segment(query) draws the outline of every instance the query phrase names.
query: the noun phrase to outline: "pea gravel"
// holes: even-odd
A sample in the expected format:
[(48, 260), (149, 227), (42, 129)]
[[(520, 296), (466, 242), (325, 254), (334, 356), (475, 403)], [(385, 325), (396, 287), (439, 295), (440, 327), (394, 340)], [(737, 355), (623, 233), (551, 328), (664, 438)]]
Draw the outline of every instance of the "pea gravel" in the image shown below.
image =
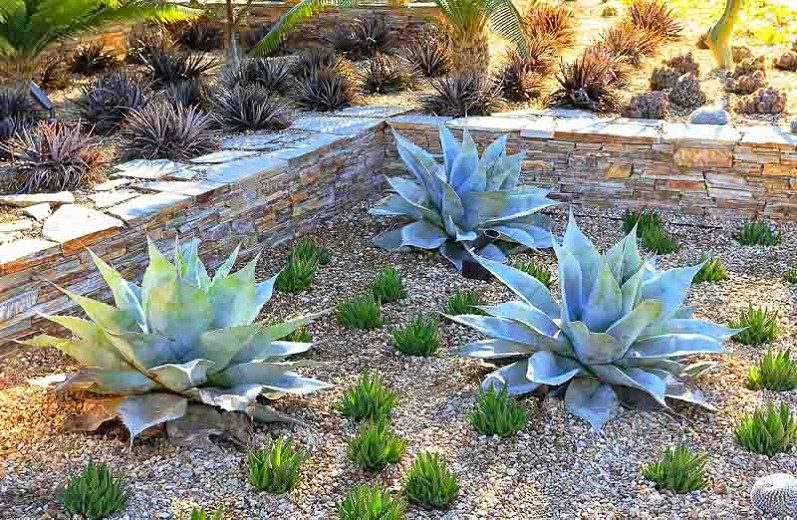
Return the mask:
[[(475, 404), (478, 383), (490, 369), (476, 361), (452, 355), (453, 349), (476, 336), (465, 328), (442, 321), (440, 353), (431, 358), (412, 358), (396, 352), (391, 345), (391, 332), (420, 312), (442, 312), (448, 297), (462, 287), (478, 290), (488, 302), (506, 301), (511, 296), (498, 284), (465, 280), (438, 255), (427, 253), (388, 254), (373, 247), (369, 238), (386, 227), (365, 213), (372, 201), (318, 227), (314, 234), (334, 253), (334, 262), (321, 268), (312, 288), (297, 295), (276, 294), (261, 318), (284, 318), (332, 307), (340, 300), (365, 291), (379, 268), (393, 264), (402, 275), (409, 294), (405, 300), (383, 306), (386, 323), (381, 329), (367, 332), (339, 328), (332, 313), (310, 326), (317, 345), (307, 357), (321, 363), (306, 372), (337, 385), (334, 389), (304, 398), (284, 398), (275, 405), (306, 423), (302, 426), (245, 427), (253, 445), (264, 445), (270, 437), (287, 436), (300, 442), (311, 454), (298, 487), (281, 497), (252, 491), (244, 475), (245, 447), (223, 440), (189, 449), (172, 447), (159, 429), (128, 447), (126, 434), (119, 424), (108, 424), (95, 434), (64, 433), (61, 426), (65, 416), (80, 409), (83, 396), (61, 396), (29, 382), (53, 373), (74, 370), (75, 363), (53, 350), (21, 350), (0, 365), (0, 518), (65, 518), (54, 497), (68, 476), (91, 460), (106, 462), (130, 484), (129, 509), (115, 519), (186, 518), (194, 505), (210, 509), (223, 506), (228, 519), (333, 519), (335, 503), (357, 484), (378, 482), (397, 492), (415, 454), (424, 449), (444, 453), (461, 482), (461, 495), (447, 512), (409, 507), (409, 519), (678, 518), (757, 518), (748, 497), (755, 478), (774, 472), (797, 473), (797, 456), (787, 453), (770, 458), (746, 452), (734, 443), (733, 428), (741, 415), (772, 398), (797, 406), (794, 393), (751, 392), (745, 388), (746, 371), (763, 351), (732, 342), (724, 365), (696, 381), (718, 411), (714, 414), (677, 405), (671, 412), (625, 410), (598, 435), (584, 422), (566, 413), (560, 399), (535, 395), (522, 400), (531, 417), (527, 430), (510, 439), (486, 438), (471, 430), (465, 417)], [(773, 248), (740, 247), (732, 240), (742, 221), (665, 215), (668, 229), (682, 244), (680, 252), (659, 259), (664, 267), (695, 262), (704, 251), (718, 255), (728, 267), (729, 279), (720, 283), (695, 285), (687, 303), (696, 306), (698, 315), (726, 324), (751, 302), (779, 310), (781, 331), (776, 347), (793, 347), (794, 289), (781, 279), (783, 271), (796, 264), (797, 226), (782, 226), (783, 244)], [(347, 461), (345, 448), (356, 427), (335, 410), (342, 393), (365, 370), (381, 370), (387, 384), (400, 392), (400, 402), (393, 414), (394, 429), (409, 442), (409, 451), (399, 464), (374, 475), (362, 472)], [(640, 476), (640, 468), (673, 443), (687, 443), (693, 450), (710, 453), (708, 489), (682, 496), (656, 490)], [(622, 236), (619, 211), (576, 208), (581, 228), (604, 249)], [(283, 266), (288, 248), (284, 245), (264, 253), (257, 275), (263, 279)], [(533, 258), (555, 272), (554, 257), (549, 253), (533, 253)], [(563, 229), (566, 207), (554, 210), (558, 233)]]

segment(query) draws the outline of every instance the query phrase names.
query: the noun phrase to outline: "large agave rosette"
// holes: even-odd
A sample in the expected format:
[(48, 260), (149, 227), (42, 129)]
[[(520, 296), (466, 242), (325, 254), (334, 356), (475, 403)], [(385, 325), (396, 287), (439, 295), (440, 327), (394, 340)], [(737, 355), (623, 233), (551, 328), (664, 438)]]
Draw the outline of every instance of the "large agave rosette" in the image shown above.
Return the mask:
[(680, 400), (710, 408), (699, 391), (691, 389), (680, 377), (700, 373), (716, 364), (708, 361), (687, 364), (691, 355), (724, 353), (724, 341), (738, 331), (693, 316), (692, 309), (683, 306), (691, 281), (702, 265), (661, 271), (655, 268), (653, 259), (643, 260), (637, 248), (636, 229), (602, 255), (580, 230), (571, 215), (563, 241), (554, 247), (558, 262), (558, 278), (561, 300), (557, 302), (546, 287), (535, 278), (511, 267), (478, 257), (481, 264), (513, 292), (520, 300), (480, 308), (489, 316), (465, 315), (448, 317), (454, 321), (477, 330), (490, 338), (472, 343), (462, 348), (461, 354), (485, 360), (515, 359), (513, 363), (503, 366), (489, 375), (483, 386), (507, 386), (511, 394), (519, 395), (531, 392), (543, 385), (564, 388), (566, 408), (600, 430), (622, 402), (631, 405), (644, 401), (668, 408), (668, 400)]
[(59, 385), (59, 390), (78, 390), (102, 395), (108, 398), (92, 404), (85, 415), (70, 418), (69, 424), (76, 429), (93, 430), (106, 421), (118, 417), (131, 433), (131, 442), (145, 429), (165, 422), (170, 432), (210, 432), (222, 427), (218, 411), (243, 412), (258, 420), (291, 420), (258, 400), (258, 396), (277, 397), (283, 393), (306, 394), (331, 386), (293, 372), (302, 363), (286, 361), (286, 357), (308, 351), (312, 344), (280, 340), (318, 315), (302, 317), (273, 325), (254, 322), (262, 308), (271, 297), (276, 276), (256, 285), (255, 274), (256, 258), (239, 271), (230, 274), (238, 254), (238, 248), (210, 277), (198, 255), (198, 239), (181, 246), (176, 244), (173, 264), (149, 241), (149, 262), (141, 287), (128, 281), (92, 252), (93, 260), (112, 292), (116, 307), (61, 289), (86, 312), (87, 319), (68, 316), (45, 316), (50, 320), (69, 330), (74, 337), (66, 339), (43, 335), (21, 343), (36, 347), (56, 347), (85, 367)]
[(550, 222), (538, 211), (557, 203), (547, 198), (548, 190), (518, 185), (524, 153), (507, 156), (506, 150), (507, 136), (502, 136), (486, 148), (480, 159), (477, 146), (466, 129), (463, 133), (463, 143), (459, 142), (448, 128), (440, 126), (444, 164), (439, 164), (434, 156), (394, 131), (399, 154), (415, 180), (398, 177), (387, 177), (393, 193), (370, 212), (379, 216), (405, 216), (415, 222), (379, 235), (373, 242), (385, 250), (400, 250), (411, 247), (438, 251), (462, 271), (463, 261), (470, 259), (470, 252), (495, 261), (504, 261), (508, 244), (537, 248), (551, 246)]

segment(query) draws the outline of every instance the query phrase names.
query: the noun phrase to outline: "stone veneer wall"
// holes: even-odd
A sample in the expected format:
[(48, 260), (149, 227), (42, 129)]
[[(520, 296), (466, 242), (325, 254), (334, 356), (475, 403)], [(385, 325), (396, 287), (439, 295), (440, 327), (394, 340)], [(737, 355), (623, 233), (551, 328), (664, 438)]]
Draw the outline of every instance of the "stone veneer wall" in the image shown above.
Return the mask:
[[(650, 207), (702, 215), (745, 216), (761, 215), (782, 220), (797, 220), (797, 136), (782, 128), (770, 126), (742, 127), (699, 125), (623, 119), (599, 119), (578, 111), (551, 111), (531, 114), (523, 113), (455, 120), (425, 116), (400, 116), (391, 120), (391, 125), (421, 146), (440, 153), (437, 126), (443, 123), (456, 130), (469, 128), (477, 141), (483, 146), (504, 133), (509, 133), (508, 146), (510, 153), (526, 150), (523, 179), (528, 184), (552, 188), (554, 198), (597, 206)], [(404, 171), (393, 144), (389, 149), (385, 170), (391, 173)]]

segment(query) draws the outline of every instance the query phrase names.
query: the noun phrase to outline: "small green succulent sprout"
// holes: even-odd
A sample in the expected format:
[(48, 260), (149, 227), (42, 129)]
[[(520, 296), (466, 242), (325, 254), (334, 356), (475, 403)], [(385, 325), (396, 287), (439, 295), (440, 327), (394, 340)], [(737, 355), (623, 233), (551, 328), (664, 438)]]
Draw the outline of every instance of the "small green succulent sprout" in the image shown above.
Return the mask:
[(771, 311), (766, 308), (761, 308), (750, 305), (747, 309), (742, 311), (739, 318), (735, 321), (731, 323), (731, 327), (740, 330), (732, 338), (745, 345), (758, 346), (774, 342), (777, 338), (779, 332), (778, 323), (778, 311)]
[(277, 275), (276, 285), (277, 291), (288, 293), (298, 293), (308, 288), (312, 283), (317, 275), (319, 263), (317, 257), (309, 257), (290, 255), (286, 267)]
[(455, 500), (459, 493), (459, 484), (457, 478), (447, 466), (446, 460), (440, 455), (428, 452), (422, 452), (416, 457), (403, 485), (404, 492), (411, 502), (434, 508), (445, 508)]
[(636, 234), (630, 233), (602, 255), (579, 228), (571, 214), (563, 240), (553, 243), (557, 258), (560, 301), (537, 279), (510, 266), (477, 256), (476, 260), (520, 299), (496, 305), (480, 307), (490, 316), (463, 315), (447, 317), (489, 337), (462, 347), (461, 354), (483, 360), (511, 358), (515, 361), (491, 373), (483, 383), (483, 388), (506, 386), (510, 395), (528, 394), (544, 384), (564, 390), (564, 401), (567, 409), (599, 430), (620, 406), (620, 396), (627, 403), (652, 402), (669, 409), (667, 399), (705, 406), (701, 393), (688, 387), (681, 377), (697, 374), (711, 367), (713, 362), (687, 363), (690, 356), (725, 352), (724, 341), (738, 331), (693, 316), (692, 310), (683, 306), (691, 282), (703, 265), (667, 270), (657, 270), (653, 259), (643, 259), (638, 251)]
[(365, 294), (367, 295), (356, 296), (338, 304), (335, 311), (337, 320), (343, 327), (351, 329), (372, 330), (381, 327), (384, 323), (380, 302), (373, 294)]
[(527, 413), (525, 407), (513, 401), (510, 397), (508, 389), (504, 386), (497, 390), (495, 384), (486, 389), (480, 388), (478, 393), (476, 409), (468, 415), (468, 419), (473, 428), (483, 435), (493, 436), (508, 437), (526, 428), (528, 421)]
[(218, 507), (213, 513), (208, 513), (203, 509), (195, 508), (192, 510), (190, 520), (224, 520), (223, 509), (222, 507)]
[(651, 228), (656, 228), (663, 229), (664, 223), (659, 213), (655, 209), (629, 210), (624, 212), (621, 218), (623, 231), (626, 235), (636, 228), (637, 236), (640, 238), (644, 230)]
[(252, 450), (248, 457), (247, 462), (249, 481), (257, 491), (264, 491), (274, 494), (283, 494), (290, 490), (299, 482), (301, 467), (308, 455), (300, 448), (280, 438), (273, 442), (269, 448)]
[(78, 515), (91, 520), (95, 520), (108, 517), (114, 513), (124, 510), (128, 501), (125, 480), (113, 476), (107, 464), (103, 463), (97, 464), (90, 461), (80, 474), (71, 475), (63, 491), (58, 497), (65, 511), (72, 515)]
[(659, 255), (669, 254), (678, 251), (680, 247), (678, 242), (665, 231), (663, 227), (651, 226), (641, 228), (639, 238), (645, 248)]
[(396, 269), (392, 267), (388, 267), (378, 272), (374, 279), (372, 286), (372, 290), (374, 297), (382, 303), (390, 303), (401, 300), (406, 297), (407, 293), (403, 285), (401, 277)]
[(705, 454), (694, 454), (685, 446), (667, 447), (663, 452), (662, 459), (644, 466), (642, 473), (645, 478), (652, 481), (657, 489), (666, 489), (678, 494), (687, 493), (705, 488), (707, 481), (705, 473), (705, 468), (709, 457)]
[(106, 397), (102, 406), (91, 407), (93, 411), (68, 421), (75, 429), (95, 429), (104, 422), (118, 417), (129, 431), (131, 444), (144, 429), (166, 423), (168, 435), (187, 443), (197, 435), (193, 432), (220, 428), (222, 417), (218, 410), (244, 413), (259, 421), (294, 421), (258, 400), (262, 392), (274, 397), (287, 393), (304, 395), (332, 386), (294, 372), (304, 362), (286, 361), (288, 357), (308, 351), (312, 344), (281, 341), (285, 336), (310, 322), (321, 314), (300, 317), (274, 324), (255, 321), (272, 295), (276, 276), (256, 284), (255, 277), (256, 257), (239, 271), (230, 274), (237, 258), (238, 248), (210, 277), (199, 257), (199, 240), (193, 240), (185, 244), (175, 243), (174, 263), (161, 253), (153, 242), (149, 242), (149, 263), (140, 286), (126, 280), (99, 257), (92, 253), (95, 264), (111, 290), (116, 306), (95, 301), (67, 290), (61, 290), (82, 308), (88, 319), (65, 316), (46, 316), (50, 320), (68, 329), (76, 338), (64, 339), (44, 335), (21, 343), (34, 347), (56, 347), (85, 367), (60, 385), (58, 389), (86, 391)]
[(696, 284), (706, 282), (714, 283), (725, 280), (728, 278), (726, 269), (718, 257), (714, 256), (703, 255), (701, 258), (701, 262), (704, 266), (698, 272), (693, 280), (693, 284)]
[(415, 180), (388, 176), (392, 194), (370, 211), (374, 216), (406, 216), (414, 221), (401, 228), (385, 232), (373, 239), (377, 246), (390, 251), (404, 250), (411, 247), (438, 251), (460, 271), (464, 262), (470, 259), (470, 252), (498, 261), (505, 261), (507, 244), (520, 245), (534, 249), (551, 246), (550, 220), (539, 211), (557, 203), (547, 197), (548, 191), (537, 188), (518, 186), (524, 153), (509, 156), (506, 152), (507, 136), (503, 136), (487, 147), (480, 159), (477, 146), (467, 129), (463, 133), (463, 142), (459, 142), (448, 128), (440, 126), (440, 135), (444, 164), (440, 165), (432, 154), (422, 149), (406, 138), (394, 131), (398, 152)]
[(361, 485), (350, 491), (344, 499), (336, 505), (339, 520), (404, 520), (406, 505), (400, 498), (395, 498), (387, 491), (378, 485), (373, 486)]
[(789, 349), (782, 351), (776, 351), (771, 348), (769, 348), (758, 364), (750, 368), (748, 375), (748, 388), (755, 390), (760, 390), (764, 389), (778, 392), (794, 390), (797, 386), (797, 361), (791, 358)]
[(781, 235), (780, 231), (774, 231), (767, 222), (757, 219), (753, 219), (745, 222), (741, 230), (736, 238), (738, 243), (745, 246), (754, 246), (756, 245), (769, 247), (781, 244)]
[(789, 269), (784, 273), (783, 277), (786, 282), (792, 284), (797, 284), (797, 269)]
[(350, 460), (362, 469), (369, 471), (379, 471), (391, 464), (397, 463), (406, 450), (406, 443), (391, 430), (384, 418), (365, 424), (349, 442), (347, 449), (347, 453)]
[(518, 260), (513, 263), (513, 266), (517, 269), (532, 276), (538, 280), (546, 287), (550, 289), (552, 286), (552, 273), (547, 269), (531, 260)]
[(772, 401), (768, 401), (765, 407), (755, 411), (752, 415), (745, 415), (735, 430), (735, 436), (740, 445), (752, 452), (770, 456), (780, 453), (790, 451), (797, 439), (797, 425), (788, 405), (782, 402), (778, 408)]
[(345, 393), (338, 407), (342, 414), (356, 421), (360, 421), (364, 419), (377, 420), (387, 417), (398, 404), (398, 393), (385, 386), (381, 374), (377, 373), (366, 373), (361, 375), (356, 385)]
[(325, 265), (330, 264), (333, 258), (332, 255), (328, 249), (318, 244), (313, 238), (305, 237), (296, 242), (291, 251), (290, 255), (291, 257), (307, 259), (315, 259), (321, 265)]
[(425, 357), (433, 355), (440, 347), (440, 340), (438, 332), (438, 320), (434, 317), (430, 317), (426, 318), (419, 314), (405, 326), (397, 330), (393, 334), (393, 340), (395, 348), (401, 352), (413, 356), (421, 356)]
[(453, 315), (470, 314), (484, 314), (479, 308), (484, 303), (479, 292), (474, 290), (458, 289), (446, 303), (446, 312)]

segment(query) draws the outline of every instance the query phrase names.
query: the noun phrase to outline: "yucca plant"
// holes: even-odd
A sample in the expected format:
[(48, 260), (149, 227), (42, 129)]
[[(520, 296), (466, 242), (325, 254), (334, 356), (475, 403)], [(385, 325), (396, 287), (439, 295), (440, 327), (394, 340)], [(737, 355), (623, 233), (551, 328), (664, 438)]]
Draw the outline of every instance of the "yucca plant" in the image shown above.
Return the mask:
[(356, 18), (350, 23), (336, 26), (330, 39), (332, 44), (335, 49), (355, 61), (373, 57), (380, 53), (392, 53), (397, 43), (395, 35), (388, 25), (383, 15), (374, 14)]
[(706, 282), (715, 283), (724, 280), (728, 278), (727, 271), (720, 258), (713, 256), (703, 255), (701, 258), (701, 262), (703, 266), (700, 271), (694, 277), (693, 284)]
[(280, 292), (293, 293), (298, 293), (308, 288), (312, 283), (317, 273), (318, 267), (318, 260), (313, 257), (308, 258), (296, 256), (290, 256), (287, 264), (284, 270), (279, 273), (277, 280), (276, 287)]
[(378, 471), (384, 469), (389, 464), (397, 463), (406, 450), (406, 443), (392, 431), (384, 419), (380, 419), (363, 425), (354, 437), (350, 439), (347, 448), (347, 453), (350, 460), (362, 469), (369, 471)]
[(468, 415), (468, 419), (473, 428), (483, 435), (507, 437), (526, 428), (528, 420), (525, 408), (511, 399), (507, 387), (501, 387), (498, 391), (493, 385), (486, 390), (480, 387), (478, 395), (476, 409)]
[(91, 133), (84, 133), (79, 124), (68, 124), (57, 121), (40, 121), (37, 127), (30, 128), (23, 125), (11, 139), (0, 145), (11, 158), (11, 165), (7, 168), (6, 179), (10, 190), (22, 193), (55, 192), (74, 189), (87, 183), (105, 162), (99, 142)]
[(293, 95), (294, 102), (300, 107), (305, 109), (324, 112), (336, 110), (350, 106), (357, 97), (356, 86), (352, 80), (352, 76), (335, 68), (317, 68), (297, 79), (297, 88)]
[(405, 48), (403, 54), (408, 61), (424, 76), (430, 78), (442, 76), (450, 71), (450, 57), (448, 44), (449, 40), (444, 33), (442, 34), (436, 30), (429, 30), (427, 29), (409, 43)]
[(37, 115), (31, 99), (26, 89), (0, 87), (0, 157), (5, 157), (10, 151), (2, 146), (5, 143), (24, 129), (30, 128), (36, 121)]
[(403, 489), (409, 500), (415, 503), (434, 508), (444, 508), (451, 504), (459, 493), (459, 485), (456, 476), (448, 469), (446, 461), (441, 455), (426, 452), (422, 452), (416, 457), (403, 485)]
[(652, 481), (658, 489), (666, 489), (678, 493), (687, 493), (702, 489), (708, 484), (705, 474), (705, 467), (708, 461), (708, 454), (694, 454), (685, 446), (667, 447), (663, 452), (661, 460), (648, 464), (643, 468), (642, 473), (645, 478)]
[(778, 408), (772, 401), (768, 401), (765, 407), (758, 409), (751, 415), (745, 415), (735, 430), (735, 436), (738, 443), (749, 451), (769, 456), (790, 451), (797, 439), (797, 425), (788, 405), (782, 402)]
[(392, 267), (388, 267), (379, 271), (376, 275), (372, 284), (372, 291), (375, 297), (382, 303), (391, 303), (405, 298), (407, 294), (400, 275), (396, 269)]
[(16, 79), (32, 79), (37, 59), (43, 52), (58, 42), (113, 23), (125, 22), (132, 23), (148, 20), (171, 22), (193, 18), (198, 14), (195, 10), (173, 3), (157, 0), (36, 0), (32, 1), (8, 0), (0, 4), (0, 60), (14, 68)]
[(773, 230), (766, 222), (757, 219), (753, 219), (745, 222), (742, 228), (736, 238), (739, 244), (747, 246), (753, 245), (766, 246), (775, 246), (781, 244), (781, 232)]
[[(311, 344), (280, 341), (285, 336), (313, 320), (317, 315), (304, 316), (273, 325), (255, 321), (271, 296), (276, 276), (257, 284), (254, 277), (257, 257), (236, 273), (230, 274), (238, 254), (238, 247), (210, 278), (199, 256), (199, 241), (195, 239), (187, 243), (175, 243), (173, 263), (149, 240), (149, 263), (140, 286), (126, 280), (103, 260), (89, 251), (98, 269), (111, 290), (116, 307), (95, 301), (65, 289), (60, 289), (84, 310), (89, 320), (66, 316), (45, 316), (51, 321), (68, 329), (74, 335), (70, 340), (44, 335), (21, 343), (33, 347), (55, 347), (72, 357), (84, 367), (59, 386), (59, 391), (76, 390), (114, 397), (107, 399), (84, 414), (69, 421), (71, 428), (93, 431), (103, 423), (118, 417), (130, 432), (131, 443), (144, 429), (166, 423), (169, 435), (207, 431), (208, 427), (219, 428), (223, 417), (208, 411), (207, 407), (244, 413), (259, 421), (292, 420), (257, 400), (261, 392), (271, 398), (285, 393), (303, 395), (327, 388), (328, 384), (301, 376), (293, 371), (304, 363), (285, 361), (289, 356), (309, 351)], [(181, 421), (178, 429), (169, 427), (175, 421)], [(220, 421), (209, 426), (207, 421)]]
[(163, 158), (177, 160), (185, 160), (209, 153), (218, 148), (218, 133), (215, 127), (216, 122), (210, 115), (192, 106), (186, 108), (181, 105), (174, 106), (168, 103), (150, 103), (144, 107), (126, 114), (126, 122), (121, 132), (126, 157), (130, 159), (156, 159)]
[(219, 89), (215, 94), (213, 101), (213, 109), (224, 126), (234, 131), (259, 130), (282, 130), (289, 127), (291, 123), (285, 102), (261, 86), (257, 85), (250, 85)]
[(299, 482), (301, 466), (307, 458), (307, 454), (300, 448), (280, 438), (273, 442), (268, 449), (255, 449), (248, 455), (247, 464), (249, 481), (257, 491), (264, 491), (274, 494), (283, 494), (292, 489)]
[(542, 83), (545, 81), (553, 66), (555, 57), (555, 53), (552, 47), (546, 44), (543, 46), (534, 46), (535, 51), (529, 50), (526, 55), (514, 50), (508, 51), (505, 57), (504, 63), (497, 75), (497, 81), (501, 86), (503, 97), (510, 101), (519, 102), (527, 102), (540, 96)]
[(616, 88), (619, 78), (617, 72), (617, 61), (606, 51), (597, 47), (593, 47), (584, 51), (581, 56), (569, 63), (562, 61), (559, 67), (559, 72), (556, 78), (560, 87), (549, 95), (548, 102), (550, 106), (565, 107), (588, 110), (596, 112), (607, 112), (616, 111), (619, 101)]
[(492, 260), (476, 257), (483, 266), (521, 299), (483, 308), (490, 316), (461, 315), (448, 317), (453, 321), (472, 328), (490, 338), (465, 345), (460, 354), (481, 359), (522, 358), (491, 373), (482, 386), (506, 386), (511, 395), (527, 394), (542, 386), (565, 387), (565, 407), (599, 431), (618, 408), (621, 401), (630, 406), (640, 402), (668, 408), (667, 398), (708, 407), (699, 392), (688, 387), (679, 377), (701, 373), (715, 364), (708, 362), (686, 364), (692, 355), (725, 352), (723, 341), (739, 331), (693, 317), (691, 309), (682, 307), (689, 287), (702, 265), (659, 271), (651, 260), (643, 260), (638, 249), (636, 235), (632, 232), (602, 255), (578, 227), (571, 213), (563, 240), (553, 243), (558, 262), (558, 280), (561, 298), (558, 303), (541, 282), (526, 273)]
[(90, 462), (79, 475), (71, 475), (63, 491), (58, 497), (65, 511), (71, 515), (79, 515), (90, 520), (102, 519), (122, 510), (126, 507), (128, 500), (125, 480), (114, 476), (106, 463), (97, 464)]
[(626, 20), (639, 29), (655, 34), (664, 41), (673, 41), (678, 39), (683, 31), (684, 25), (677, 21), (677, 15), (668, 7), (667, 3), (662, 0), (636, 0), (626, 9)]
[(207, 101), (208, 95), (205, 86), (200, 78), (193, 78), (169, 84), (164, 87), (163, 92), (168, 102), (174, 106), (181, 106), (185, 108), (193, 107), (199, 109), (203, 109), (209, 104)]
[(791, 358), (790, 353), (790, 349), (783, 351), (775, 351), (770, 347), (758, 364), (751, 367), (748, 373), (748, 388), (753, 390), (788, 391), (794, 390), (797, 386), (797, 361)]
[(81, 46), (75, 51), (71, 59), (70, 68), (72, 73), (84, 75), (89, 75), (108, 70), (119, 64), (114, 56), (108, 52), (100, 42)]
[(777, 338), (779, 332), (778, 323), (778, 312), (762, 307), (755, 307), (750, 304), (747, 309), (742, 311), (739, 318), (730, 324), (731, 328), (739, 329), (739, 332), (732, 337), (744, 345), (758, 346), (774, 342)]
[(453, 315), (468, 314), (481, 314), (480, 306), (484, 303), (479, 292), (474, 290), (458, 289), (449, 299), (446, 304), (446, 312)]
[(337, 305), (335, 312), (337, 321), (345, 328), (367, 330), (372, 330), (381, 327), (384, 323), (379, 300), (371, 294), (353, 297)]
[(521, 260), (514, 263), (513, 266), (517, 269), (532, 276), (541, 282), (546, 288), (550, 289), (552, 285), (552, 273), (547, 269), (530, 260), (526, 261)]
[(224, 70), (221, 77), (223, 83), (228, 89), (237, 86), (248, 86), (254, 84), (261, 86), (270, 92), (285, 95), (291, 87), (290, 75), (291, 69), (289, 60), (254, 57), (243, 60), (239, 67), (229, 67)]
[(359, 74), (359, 79), (364, 92), (372, 94), (388, 94), (411, 89), (417, 85), (418, 81), (417, 72), (414, 65), (401, 56), (392, 56), (379, 53), (369, 59), (365, 67)]
[(157, 47), (148, 50), (148, 54), (142, 54), (140, 58), (154, 84), (163, 86), (191, 79), (199, 78), (217, 67), (219, 62), (215, 57), (199, 54), (177, 53), (170, 49), (162, 47)]
[(405, 326), (397, 330), (393, 334), (393, 342), (396, 349), (406, 354), (414, 356), (432, 356), (440, 347), (440, 339), (438, 333), (438, 321), (435, 317), (425, 318), (420, 315), (417, 316)]
[(350, 491), (342, 501), (336, 505), (339, 520), (401, 520), (405, 518), (405, 503), (399, 498), (392, 497), (390, 493), (383, 489), (379, 485), (373, 486), (361, 485)]
[(440, 133), (444, 162), (441, 166), (434, 156), (394, 131), (399, 154), (415, 180), (396, 177), (386, 178), (394, 193), (369, 212), (374, 215), (408, 217), (416, 221), (398, 229), (385, 232), (374, 239), (375, 245), (393, 251), (414, 247), (438, 251), (461, 271), (466, 261), (473, 265), (470, 252), (499, 261), (506, 259), (505, 247), (512, 243), (532, 248), (549, 247), (551, 243), (549, 218), (540, 215), (539, 210), (555, 204), (543, 189), (518, 186), (524, 153), (509, 156), (506, 152), (507, 136), (503, 136), (487, 147), (480, 158), (477, 146), (466, 129), (461, 144), (446, 127), (441, 126)]
[(385, 386), (381, 375), (377, 373), (371, 374), (368, 373), (361, 375), (356, 385), (346, 392), (338, 406), (342, 414), (356, 421), (360, 421), (364, 419), (375, 420), (386, 418), (398, 404), (398, 393)]
[(528, 8), (524, 15), (524, 27), (528, 42), (541, 41), (549, 41), (554, 45), (556, 53), (559, 54), (575, 45), (577, 41), (577, 17), (571, 8), (562, 2), (540, 1), (530, 3)]
[(220, 507), (212, 513), (208, 513), (203, 509), (194, 508), (191, 513), (190, 520), (224, 520), (223, 509)]
[(108, 134), (118, 129), (125, 117), (129, 112), (143, 107), (147, 104), (149, 96), (148, 87), (125, 73), (118, 73), (100, 78), (82, 88), (82, 96), (77, 102), (82, 118), (92, 125), (95, 132), (102, 134)]
[(484, 73), (466, 71), (432, 81), (433, 93), (426, 96), (421, 100), (424, 111), (441, 116), (462, 117), (487, 115), (505, 108), (506, 104), (502, 96), (502, 87), (491, 77)]

